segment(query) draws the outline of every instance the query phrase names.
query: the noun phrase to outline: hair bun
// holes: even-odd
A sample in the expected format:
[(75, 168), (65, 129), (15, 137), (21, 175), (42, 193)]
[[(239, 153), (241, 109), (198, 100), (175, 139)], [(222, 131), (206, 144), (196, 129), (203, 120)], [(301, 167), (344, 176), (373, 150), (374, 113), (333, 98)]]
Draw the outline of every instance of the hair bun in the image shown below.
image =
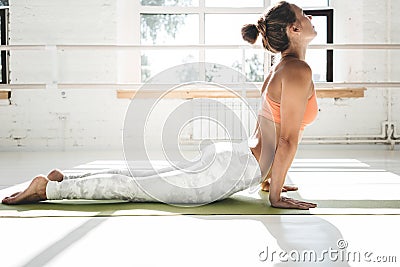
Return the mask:
[(265, 17), (260, 17), (260, 18), (257, 23), (257, 26), (256, 26), (259, 32), (263, 35), (265, 35), (266, 31), (266, 22), (264, 18)]
[(260, 32), (259, 31), (258, 27), (254, 24), (246, 24), (242, 27), (241, 31), (243, 39), (251, 44), (254, 44), (256, 41)]

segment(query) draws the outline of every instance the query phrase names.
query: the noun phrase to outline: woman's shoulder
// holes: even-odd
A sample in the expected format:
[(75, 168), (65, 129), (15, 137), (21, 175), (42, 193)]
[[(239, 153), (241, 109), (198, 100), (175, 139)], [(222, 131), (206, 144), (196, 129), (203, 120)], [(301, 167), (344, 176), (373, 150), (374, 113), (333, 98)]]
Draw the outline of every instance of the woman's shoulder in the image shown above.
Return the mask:
[(305, 75), (310, 75), (310, 78), (312, 73), (311, 67), (308, 64), (308, 63), (302, 60), (297, 59), (293, 59), (295, 60), (288, 61), (284, 66), (282, 69), (282, 73), (285, 74), (289, 75), (293, 77), (293, 75), (300, 75), (298, 74)]
[(281, 62), (272, 69), (264, 83), (261, 93), (262, 95), (265, 91), (269, 91), (269, 95), (275, 99), (279, 99), (278, 94), (274, 93), (280, 90), (281, 85), (284, 80), (297, 81), (300, 79), (308, 80), (312, 83), (312, 73), (311, 68), (304, 60), (294, 59), (286, 62)]

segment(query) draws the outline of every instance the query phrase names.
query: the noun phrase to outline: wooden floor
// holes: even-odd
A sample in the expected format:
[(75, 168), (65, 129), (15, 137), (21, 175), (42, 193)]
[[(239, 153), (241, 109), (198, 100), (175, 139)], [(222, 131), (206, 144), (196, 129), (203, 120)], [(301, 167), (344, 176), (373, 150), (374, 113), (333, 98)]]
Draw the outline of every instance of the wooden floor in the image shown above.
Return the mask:
[[(398, 244), (400, 237), (400, 215), (246, 215), (233, 216), (211, 215), (203, 216), (182, 215), (178, 216), (125, 216), (103, 217), (50, 217), (28, 218), (0, 218), (0, 266), (164, 266), (314, 266), (319, 262), (318, 266), (398, 266), (400, 259)], [(343, 200), (351, 197), (356, 198), (400, 199), (400, 192), (379, 192), (379, 181), (391, 181), (398, 178), (400, 184), (400, 150), (390, 151), (382, 146), (303, 146), (298, 153), (289, 174), (291, 180), (304, 179), (307, 183), (323, 185), (319, 179), (319, 175), (332, 175), (337, 180), (328, 179), (327, 186), (343, 191)], [(38, 173), (45, 173), (52, 168), (67, 169), (77, 165), (97, 160), (123, 160), (121, 151), (104, 152), (0, 152), (0, 189), (26, 181)], [(377, 170), (368, 173), (370, 188), (376, 186), (376, 194), (373, 190), (366, 196), (364, 187), (351, 193), (339, 185), (350, 182), (357, 183), (359, 178), (357, 174), (366, 167), (370, 170)], [(300, 188), (299, 194), (303, 196), (313, 193), (314, 198), (319, 195), (308, 188)], [(302, 258), (305, 252), (312, 254), (311, 260)], [(330, 195), (321, 195), (319, 199), (327, 199)]]

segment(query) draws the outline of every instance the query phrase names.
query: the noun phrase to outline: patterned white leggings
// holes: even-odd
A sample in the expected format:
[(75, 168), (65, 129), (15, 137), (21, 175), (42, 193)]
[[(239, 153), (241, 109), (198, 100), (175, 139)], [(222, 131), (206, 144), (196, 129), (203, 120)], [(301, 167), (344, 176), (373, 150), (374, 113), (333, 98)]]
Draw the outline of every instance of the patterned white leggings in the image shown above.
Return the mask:
[(158, 170), (147, 170), (111, 169), (74, 176), (65, 176), (63, 182), (49, 181), (46, 188), (47, 199), (51, 200), (60, 199), (113, 199), (128, 200), (134, 202), (161, 202), (173, 204), (188, 203), (193, 203), (197, 204), (208, 203), (226, 198), (235, 193), (261, 183), (261, 170), (246, 141), (239, 143), (220, 142), (209, 145), (202, 149), (202, 155), (199, 160), (183, 168), (169, 167)]

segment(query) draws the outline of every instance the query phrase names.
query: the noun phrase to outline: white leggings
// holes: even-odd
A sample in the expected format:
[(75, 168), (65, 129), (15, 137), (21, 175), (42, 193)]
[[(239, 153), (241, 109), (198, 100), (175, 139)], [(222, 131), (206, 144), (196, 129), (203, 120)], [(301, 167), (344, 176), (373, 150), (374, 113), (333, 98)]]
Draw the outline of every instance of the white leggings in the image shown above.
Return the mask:
[(261, 170), (246, 141), (239, 143), (220, 142), (209, 145), (202, 149), (202, 154), (199, 160), (182, 169), (175, 167), (169, 167), (158, 170), (145, 170), (111, 169), (74, 176), (65, 176), (63, 182), (49, 181), (46, 188), (47, 199), (51, 200), (60, 199), (113, 199), (128, 200), (134, 202), (161, 202), (173, 204), (187, 203), (202, 204), (224, 199), (237, 192), (261, 183)]

